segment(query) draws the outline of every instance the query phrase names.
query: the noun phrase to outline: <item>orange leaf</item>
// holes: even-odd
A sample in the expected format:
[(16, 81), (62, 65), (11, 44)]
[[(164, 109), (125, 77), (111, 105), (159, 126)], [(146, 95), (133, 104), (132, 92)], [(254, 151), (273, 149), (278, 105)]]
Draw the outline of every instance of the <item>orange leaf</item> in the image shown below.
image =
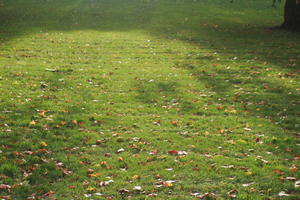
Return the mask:
[(95, 192), (97, 190), (95, 189), (96, 188), (91, 187), (87, 188), (87, 191), (91, 192)]
[(282, 172), (278, 170), (273, 170), (273, 172), (279, 175), (283, 175), (283, 172)]
[(224, 109), (220, 106), (217, 106), (216, 108), (217, 110), (221, 110)]
[(90, 177), (98, 177), (102, 174), (98, 173), (92, 173), (94, 174), (89, 174)]
[(118, 157), (118, 161), (124, 161), (124, 158), (122, 157)]
[(294, 160), (300, 160), (300, 155), (296, 155), (295, 157), (294, 155)]
[(292, 165), (292, 168), (291, 166), (290, 171), (295, 173), (296, 171), (297, 173), (298, 169), (296, 165)]
[(172, 120), (172, 123), (171, 121), (172, 125), (177, 126), (178, 124), (178, 120)]

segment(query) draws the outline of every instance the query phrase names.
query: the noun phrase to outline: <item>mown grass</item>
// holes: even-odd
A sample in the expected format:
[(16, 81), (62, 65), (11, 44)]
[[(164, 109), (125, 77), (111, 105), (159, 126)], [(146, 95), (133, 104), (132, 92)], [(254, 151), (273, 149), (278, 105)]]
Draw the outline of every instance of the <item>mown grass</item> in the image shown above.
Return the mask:
[[(299, 134), (300, 130), (299, 81), (300, 38), (298, 33), (269, 29), (282, 22), (282, 6), (271, 9), (271, 2), (256, 0), (235, 2), (216, 0), (58, 0), (4, 0), (0, 8), (0, 65), (1, 69), (0, 82), (0, 165), (1, 198), (22, 199), (174, 199), (196, 199), (207, 193), (215, 193), (203, 198), (231, 199), (236, 195), (236, 199), (300, 199), (299, 188), (294, 186), (299, 177)], [(283, 191), (287, 196), (281, 198), (278, 194)]]

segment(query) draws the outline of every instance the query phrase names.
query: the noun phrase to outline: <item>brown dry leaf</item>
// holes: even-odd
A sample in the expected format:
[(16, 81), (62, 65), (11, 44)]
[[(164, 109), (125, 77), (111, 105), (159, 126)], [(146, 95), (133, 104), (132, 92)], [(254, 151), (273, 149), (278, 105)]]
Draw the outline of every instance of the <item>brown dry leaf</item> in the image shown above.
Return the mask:
[(79, 147), (75, 147), (69, 150), (72, 152), (74, 152), (80, 149)]
[(87, 173), (90, 174), (94, 173), (94, 170), (90, 168), (88, 170), (87, 168)]
[(298, 171), (298, 169), (296, 165), (292, 165), (290, 169), (290, 171), (294, 173)]
[(72, 171), (66, 170), (67, 169), (62, 169), (64, 175), (69, 176), (73, 175), (72, 174)]
[(290, 148), (286, 148), (285, 151), (288, 152), (292, 152), (292, 149)]
[(11, 186), (9, 185), (4, 184), (0, 184), (0, 189), (5, 190), (7, 190), (11, 188)]
[(85, 180), (85, 181), (81, 184), (85, 187), (89, 186), (89, 182)]
[(12, 198), (9, 196), (0, 196), (0, 199), (4, 200), (8, 200)]
[(131, 143), (130, 148), (135, 149), (139, 148), (138, 147), (136, 144), (132, 144)]
[(296, 155), (295, 157), (294, 155), (294, 160), (300, 160), (300, 155)]
[(117, 191), (121, 194), (126, 194), (130, 193), (130, 191), (124, 188), (122, 188)]
[(233, 190), (232, 190), (227, 193), (230, 198), (236, 198), (237, 196), (237, 192), (239, 192), (235, 189)]
[(209, 198), (213, 199), (217, 199), (218, 196), (216, 194), (209, 192), (207, 193), (206, 193), (203, 195), (198, 195), (197, 198), (202, 199)]
[(45, 197), (50, 197), (54, 195), (55, 193), (56, 192), (50, 191), (46, 193), (42, 196)]

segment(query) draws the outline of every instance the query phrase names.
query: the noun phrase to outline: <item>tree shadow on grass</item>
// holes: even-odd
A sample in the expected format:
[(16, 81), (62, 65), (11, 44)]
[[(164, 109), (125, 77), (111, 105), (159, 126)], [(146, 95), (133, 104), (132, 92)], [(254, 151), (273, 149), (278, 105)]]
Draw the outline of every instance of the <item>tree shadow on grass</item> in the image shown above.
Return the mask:
[(81, 0), (66, 0), (62, 1), (56, 0), (45, 0), (41, 1), (37, 0), (23, 1), (16, 1), (12, 2), (4, 0), (3, 6), (0, 9), (0, 16), (1, 20), (0, 25), (0, 44), (11, 40), (20, 36), (38, 32), (57, 31), (95, 30), (104, 31), (128, 31), (134, 29), (142, 29), (146, 27), (150, 20), (149, 16), (152, 9), (152, 4), (148, 2), (134, 1), (128, 2), (120, 0), (107, 1)]

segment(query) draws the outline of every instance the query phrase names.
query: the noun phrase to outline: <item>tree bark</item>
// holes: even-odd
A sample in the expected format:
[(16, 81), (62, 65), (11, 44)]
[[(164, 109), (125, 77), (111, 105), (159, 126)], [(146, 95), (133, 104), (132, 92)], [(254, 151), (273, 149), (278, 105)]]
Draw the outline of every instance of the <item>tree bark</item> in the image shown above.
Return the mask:
[(300, 0), (286, 0), (284, 11), (284, 22), (282, 25), (283, 28), (293, 30), (300, 30)]

